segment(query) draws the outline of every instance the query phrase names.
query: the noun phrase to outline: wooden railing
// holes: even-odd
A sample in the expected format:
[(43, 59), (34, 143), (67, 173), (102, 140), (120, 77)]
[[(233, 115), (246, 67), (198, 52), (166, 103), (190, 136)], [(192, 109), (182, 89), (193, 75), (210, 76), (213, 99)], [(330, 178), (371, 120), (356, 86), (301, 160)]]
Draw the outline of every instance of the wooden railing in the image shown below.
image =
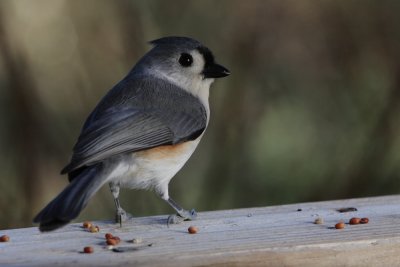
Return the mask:
[[(341, 200), (244, 209), (200, 212), (196, 221), (167, 226), (167, 216), (159, 216), (135, 218), (125, 223), (122, 228), (112, 222), (98, 221), (92, 223), (99, 226), (100, 232), (91, 233), (82, 227), (82, 223), (71, 224), (59, 230), (49, 233), (40, 233), (36, 227), (30, 228), (0, 230), (0, 235), (9, 235), (10, 242), (0, 242), (0, 266), (172, 266), (331, 266), (400, 266), (400, 195), (357, 199)], [(121, 241), (118, 245), (111, 247), (106, 245), (105, 232), (119, 237)], [(353, 217), (366, 217), (370, 221), (366, 224), (349, 225), (348, 221)], [(82, 252), (85, 246), (91, 246), (94, 251), (90, 255)], [(188, 226), (195, 226), (199, 230), (194, 234), (188, 234)], [(334, 225), (340, 221), (345, 222), (344, 229), (336, 229)], [(315, 224), (317, 217), (323, 220), (322, 224)]]

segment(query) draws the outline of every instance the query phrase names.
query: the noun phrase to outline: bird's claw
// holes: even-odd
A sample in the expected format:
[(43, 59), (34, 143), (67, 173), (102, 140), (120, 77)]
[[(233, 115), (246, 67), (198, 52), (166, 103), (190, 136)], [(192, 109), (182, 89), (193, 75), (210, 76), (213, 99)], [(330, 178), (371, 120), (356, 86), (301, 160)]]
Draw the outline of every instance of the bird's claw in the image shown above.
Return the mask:
[(191, 221), (196, 219), (197, 217), (197, 212), (193, 209), (190, 211), (184, 210), (180, 212), (177, 214), (170, 215), (168, 218), (167, 224), (168, 226), (171, 224), (178, 224), (183, 222), (184, 221)]
[(122, 209), (121, 210), (117, 210), (116, 217), (116, 223), (120, 224), (120, 227), (122, 227), (122, 222), (124, 222), (128, 220), (133, 217), (133, 216)]

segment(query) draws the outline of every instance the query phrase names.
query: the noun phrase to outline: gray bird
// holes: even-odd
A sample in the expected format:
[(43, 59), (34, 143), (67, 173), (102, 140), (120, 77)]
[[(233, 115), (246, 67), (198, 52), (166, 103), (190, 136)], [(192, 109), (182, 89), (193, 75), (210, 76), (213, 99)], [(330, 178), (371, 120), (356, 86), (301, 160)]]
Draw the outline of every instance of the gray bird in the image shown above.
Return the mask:
[(165, 37), (150, 42), (154, 47), (142, 57), (125, 78), (112, 88), (102, 99), (86, 120), (74, 149), (71, 161), (60, 173), (69, 175), (70, 184), (34, 218), (34, 223), (40, 223), (39, 231), (51, 231), (63, 226), (78, 216), (89, 200), (104, 184), (108, 183), (114, 198), (117, 211), (116, 219), (120, 224), (130, 216), (122, 209), (118, 199), (120, 187), (135, 189), (152, 189), (177, 212), (177, 216), (169, 218), (171, 222), (195, 219), (197, 212), (185, 210), (169, 197), (168, 184), (173, 177), (183, 166), (192, 154), (200, 141), (208, 124), (210, 115), (209, 102), (209, 89), (215, 78), (225, 77), (231, 73), (226, 68), (216, 63), (212, 52), (196, 40), (185, 37)]

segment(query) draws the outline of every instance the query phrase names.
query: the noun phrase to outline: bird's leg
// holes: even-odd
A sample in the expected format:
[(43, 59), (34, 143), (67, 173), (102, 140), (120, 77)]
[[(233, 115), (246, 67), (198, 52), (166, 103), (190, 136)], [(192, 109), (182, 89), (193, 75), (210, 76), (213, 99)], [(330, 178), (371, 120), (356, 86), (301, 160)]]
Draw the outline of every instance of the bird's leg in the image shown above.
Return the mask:
[(177, 214), (175, 215), (170, 215), (168, 219), (168, 224), (175, 224), (180, 223), (183, 221), (191, 220), (195, 220), (197, 217), (197, 212), (193, 209), (190, 211), (188, 211), (184, 209), (171, 198), (169, 196), (166, 200), (166, 201), (170, 206), (176, 210)]
[(124, 210), (122, 208), (119, 201), (119, 195), (120, 187), (119, 183), (110, 182), (109, 184), (110, 190), (113, 195), (116, 208), (116, 222), (120, 224), (120, 227), (122, 227), (122, 222), (127, 220), (133, 216), (131, 215)]
[(184, 209), (171, 198), (169, 197), (168, 188), (168, 183), (164, 184), (161, 184), (156, 190), (157, 194), (173, 208), (177, 213), (178, 214), (169, 216), (168, 221), (168, 225), (171, 224), (176, 224), (182, 222), (186, 220), (195, 220), (197, 216), (197, 212), (193, 209), (190, 211), (188, 211)]

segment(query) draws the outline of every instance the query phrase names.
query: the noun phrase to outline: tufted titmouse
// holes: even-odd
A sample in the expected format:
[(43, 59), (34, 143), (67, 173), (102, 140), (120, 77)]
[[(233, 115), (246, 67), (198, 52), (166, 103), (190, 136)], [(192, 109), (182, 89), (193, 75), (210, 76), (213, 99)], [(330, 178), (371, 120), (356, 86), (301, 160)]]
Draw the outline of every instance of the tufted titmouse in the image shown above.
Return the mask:
[(196, 40), (185, 37), (166, 37), (149, 42), (154, 46), (133, 68), (128, 75), (107, 93), (86, 120), (74, 149), (71, 161), (60, 173), (68, 173), (70, 184), (34, 218), (34, 223), (40, 223), (39, 230), (50, 231), (63, 226), (78, 216), (89, 200), (105, 183), (109, 183), (114, 199), (117, 211), (116, 221), (120, 223), (129, 216), (121, 207), (118, 199), (120, 187), (136, 189), (154, 189), (160, 197), (176, 210), (177, 214), (171, 221), (195, 219), (197, 212), (185, 210), (169, 197), (168, 188), (169, 181), (179, 171), (195, 150), (208, 124), (210, 113), (208, 99), (210, 86), (215, 78), (225, 77), (231, 73), (226, 68), (215, 63), (213, 55), (209, 49)]

